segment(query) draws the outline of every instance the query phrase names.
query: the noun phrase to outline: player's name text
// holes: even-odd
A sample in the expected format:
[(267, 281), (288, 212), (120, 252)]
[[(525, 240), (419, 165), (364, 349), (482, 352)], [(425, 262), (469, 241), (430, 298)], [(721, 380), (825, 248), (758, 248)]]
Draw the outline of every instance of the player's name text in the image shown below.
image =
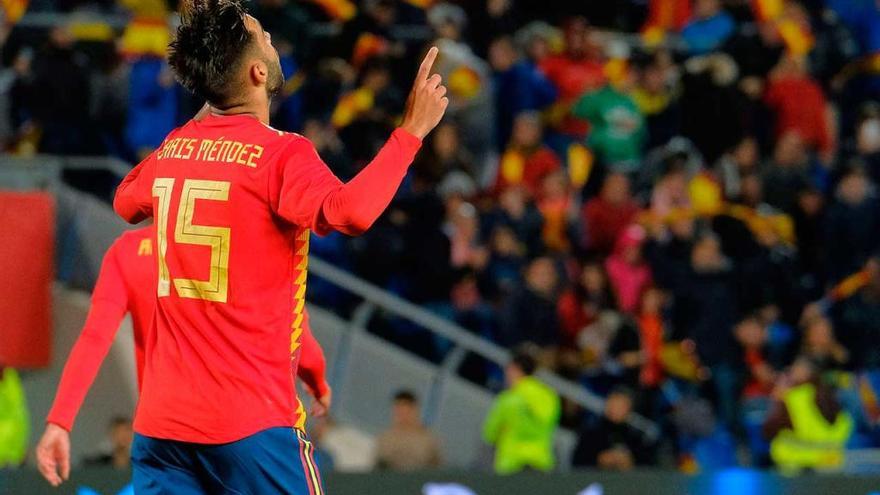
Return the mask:
[(167, 140), (162, 146), (156, 156), (157, 160), (168, 159), (178, 159), (210, 162), (233, 163), (255, 168), (257, 160), (262, 156), (264, 149), (261, 145), (243, 143), (231, 140), (226, 140), (222, 137), (216, 140), (196, 138), (188, 138), (183, 137)]

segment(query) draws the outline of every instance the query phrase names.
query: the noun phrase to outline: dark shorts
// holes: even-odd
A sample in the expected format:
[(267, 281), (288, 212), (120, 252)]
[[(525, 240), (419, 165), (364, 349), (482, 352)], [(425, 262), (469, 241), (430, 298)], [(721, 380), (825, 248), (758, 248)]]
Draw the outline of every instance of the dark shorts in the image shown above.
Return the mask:
[(302, 431), (290, 428), (280, 427), (268, 429), (234, 442), (215, 445), (199, 444), (157, 439), (136, 434), (132, 445), (133, 487), (136, 495), (260, 494), (323, 495), (318, 469), (314, 461), (314, 447)]

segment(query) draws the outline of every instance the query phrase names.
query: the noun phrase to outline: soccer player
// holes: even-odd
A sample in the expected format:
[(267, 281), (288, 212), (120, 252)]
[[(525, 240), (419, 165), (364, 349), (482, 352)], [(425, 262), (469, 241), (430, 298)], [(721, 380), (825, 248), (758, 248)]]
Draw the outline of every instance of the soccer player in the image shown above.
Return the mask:
[[(426, 135), (439, 123), (449, 103), (440, 76), (429, 74), (438, 49), (430, 49), (418, 71), (401, 123), (374, 159), (350, 182), (342, 184), (321, 160), (311, 143), (301, 136), (278, 131), (268, 126), (270, 100), (283, 84), (279, 59), (270, 37), (236, 0), (202, 0), (184, 9), (181, 24), (169, 49), (169, 62), (181, 83), (212, 106), (211, 114), (171, 132), (160, 148), (133, 169), (118, 188), (113, 208), (130, 223), (153, 217), (157, 240), (158, 298), (152, 329), (147, 336), (143, 382), (134, 422), (133, 479), (136, 494), (263, 493), (322, 494), (320, 478), (311, 459), (312, 445), (295, 423), (296, 395), (290, 369), (289, 345), (302, 326), (309, 234), (337, 230), (347, 234), (361, 234), (385, 211)], [(290, 463), (290, 452), (299, 452), (303, 463)]]
[[(156, 303), (156, 295), (152, 289), (157, 284), (157, 263), (154, 255), (155, 245), (151, 237), (153, 227), (144, 227), (126, 232), (119, 236), (105, 254), (99, 276), (92, 294), (92, 304), (84, 327), (68, 358), (53, 405), (48, 416), (46, 430), (37, 448), (38, 467), (52, 484), (56, 485), (69, 475), (69, 435), (78, 411), (113, 341), (115, 335), (126, 312), (132, 315), (137, 375), (139, 388), (143, 376), (144, 344)], [(304, 323), (298, 352), (293, 352), (291, 357), (298, 375), (314, 399), (313, 414), (321, 415), (330, 407), (331, 391), (325, 379), (325, 362), (323, 352), (311, 333), (308, 325)], [(304, 410), (298, 404), (297, 426), (302, 427), (305, 421)], [(300, 461), (292, 456), (291, 463)]]

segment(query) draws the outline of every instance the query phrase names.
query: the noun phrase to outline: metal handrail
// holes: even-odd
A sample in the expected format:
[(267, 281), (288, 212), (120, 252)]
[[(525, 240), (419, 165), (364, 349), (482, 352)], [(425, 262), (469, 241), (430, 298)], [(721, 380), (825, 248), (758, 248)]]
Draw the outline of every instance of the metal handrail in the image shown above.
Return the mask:
[[(453, 342), (458, 346), (479, 355), (496, 364), (503, 366), (507, 364), (511, 356), (509, 351), (489, 341), (474, 335), (463, 328), (412, 303), (357, 277), (318, 258), (311, 256), (309, 260), (309, 275), (317, 276), (391, 313), (416, 323), (426, 329)], [(603, 414), (605, 400), (582, 387), (553, 373), (541, 370), (538, 375), (543, 381), (555, 389), (563, 396), (594, 413)], [(659, 435), (659, 429), (654, 422), (634, 412), (627, 420), (629, 424), (655, 440)]]

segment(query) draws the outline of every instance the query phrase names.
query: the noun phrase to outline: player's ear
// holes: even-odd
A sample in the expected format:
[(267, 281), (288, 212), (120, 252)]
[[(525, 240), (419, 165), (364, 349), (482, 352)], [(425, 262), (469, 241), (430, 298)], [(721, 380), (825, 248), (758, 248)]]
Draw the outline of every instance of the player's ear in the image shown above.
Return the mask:
[(252, 63), (250, 70), (250, 77), (253, 83), (258, 86), (263, 86), (267, 83), (268, 77), (268, 66), (262, 60), (257, 60)]

